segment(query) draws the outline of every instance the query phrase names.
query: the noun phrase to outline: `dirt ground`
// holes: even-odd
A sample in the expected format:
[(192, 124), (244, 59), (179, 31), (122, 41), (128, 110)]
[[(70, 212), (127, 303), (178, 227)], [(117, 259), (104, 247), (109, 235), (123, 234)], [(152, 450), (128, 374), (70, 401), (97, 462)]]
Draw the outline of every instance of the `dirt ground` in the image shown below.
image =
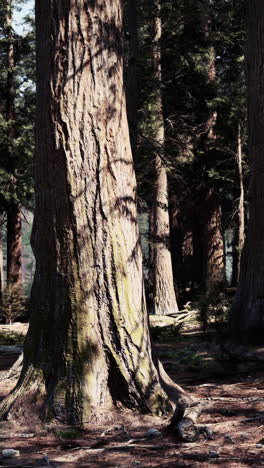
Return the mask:
[[(205, 434), (201, 433), (198, 440), (192, 443), (185, 443), (178, 440), (176, 436), (166, 434), (166, 421), (158, 418), (153, 418), (127, 412), (115, 415), (108, 425), (100, 426), (87, 426), (84, 430), (62, 426), (50, 427), (46, 425), (21, 427), (12, 420), (0, 423), (0, 467), (56, 467), (60, 468), (131, 467), (197, 467), (202, 468), (215, 465), (228, 468), (243, 467), (264, 467), (264, 375), (263, 371), (264, 355), (264, 348), (241, 348), (233, 349), (222, 345), (218, 338), (218, 333), (214, 331), (205, 336), (197, 329), (189, 329), (171, 341), (156, 344), (156, 349), (170, 376), (194, 397), (204, 400), (208, 406), (199, 418), (199, 424), (208, 426), (212, 432), (212, 439), (207, 439)], [(17, 358), (20, 345), (15, 342), (8, 351), (3, 335), (26, 334), (26, 324), (15, 324), (11, 326), (0, 326), (0, 355), (0, 378)], [(19, 450), (21, 456), (11, 459), (1, 458), (1, 450), (9, 448)], [(0, 399), (4, 397), (15, 383), (4, 380), (0, 382)], [(158, 429), (161, 433), (158, 437), (147, 438), (148, 429)]]

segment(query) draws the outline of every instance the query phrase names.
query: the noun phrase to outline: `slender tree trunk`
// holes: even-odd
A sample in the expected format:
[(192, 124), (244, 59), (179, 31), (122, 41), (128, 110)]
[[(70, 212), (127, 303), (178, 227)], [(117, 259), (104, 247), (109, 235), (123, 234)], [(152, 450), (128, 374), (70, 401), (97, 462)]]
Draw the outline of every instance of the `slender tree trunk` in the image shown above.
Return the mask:
[(264, 149), (264, 123), (262, 117), (264, 110), (263, 70), (264, 38), (264, 3), (260, 0), (251, 0), (248, 4), (249, 17), (247, 57), (248, 67), (248, 98), (249, 110), (248, 114), (249, 130), (249, 149), (251, 169), (251, 179), (249, 191), (250, 214), (246, 241), (243, 250), (241, 261), (240, 279), (230, 317), (230, 325), (233, 336), (243, 342), (263, 342), (264, 332), (264, 275), (263, 271), (264, 259), (264, 219), (263, 215), (264, 185), (263, 159)]
[(155, 86), (155, 96), (152, 107), (154, 131), (153, 140), (156, 150), (154, 165), (154, 188), (153, 213), (151, 227), (152, 253), (153, 287), (154, 309), (155, 314), (167, 314), (176, 312), (178, 309), (174, 287), (171, 255), (169, 246), (170, 240), (169, 212), (168, 207), (168, 190), (167, 171), (164, 162), (164, 148), (165, 136), (161, 87), (161, 49), (160, 45), (161, 35), (160, 0), (152, 0), (153, 36), (153, 63)]
[(170, 229), (170, 247), (172, 263), (173, 273), (173, 277), (178, 278), (182, 281), (182, 275), (183, 253), (183, 241), (184, 235), (183, 228), (184, 230), (183, 223), (180, 208), (178, 205), (178, 197), (176, 193), (170, 193), (169, 199), (170, 199), (169, 207)]
[(137, 4), (137, 0), (127, 0), (127, 13), (128, 35), (129, 48), (128, 57), (128, 61), (126, 77), (126, 94), (127, 110), (129, 129), (131, 147), (134, 159), (136, 158), (137, 140), (137, 134), (138, 118), (137, 114), (138, 110), (138, 66), (137, 62), (138, 58), (138, 37)]
[[(168, 409), (168, 400), (160, 385), (160, 375), (153, 364), (143, 284), (141, 252), (136, 214), (136, 186), (129, 140), (123, 80), (122, 51), (122, 14), (119, 0), (106, 3), (79, 1), (73, 4), (62, 1), (48, 2), (36, 0), (37, 59), (37, 107), (35, 172), (36, 204), (32, 242), (37, 264), (31, 298), (32, 315), (24, 349), (24, 365), (18, 384), (1, 405), (0, 414), (12, 413), (21, 417), (30, 404), (34, 406), (36, 414), (76, 423), (89, 421), (94, 417), (100, 419), (113, 404), (160, 414)], [(186, 402), (185, 392), (177, 390)]]
[(21, 212), (19, 204), (10, 204), (7, 210), (7, 285), (9, 294), (22, 294), (22, 263), (21, 265), (22, 252), (21, 231), (22, 233), (21, 216)]
[(222, 218), (221, 207), (217, 193), (212, 187), (207, 193), (204, 207), (208, 214), (206, 225), (206, 236), (205, 240), (206, 250), (206, 264), (205, 266), (207, 283), (213, 282), (223, 281), (224, 271), (224, 245), (222, 231)]
[(245, 221), (244, 198), (244, 186), (243, 179), (242, 156), (241, 131), (240, 123), (238, 129), (237, 155), (237, 164), (239, 180), (239, 188), (240, 186), (239, 195), (239, 200), (237, 218), (237, 227), (236, 240), (234, 248), (233, 260), (232, 275), (232, 285), (237, 286), (239, 278), (240, 271), (241, 255), (244, 244), (245, 238)]
[[(10, 294), (22, 294), (22, 271), (21, 262), (22, 258), (21, 215), (20, 207), (19, 203), (13, 202), (11, 201), (7, 209), (7, 286)], [(8, 132), (10, 159), (10, 169), (13, 174), (13, 182), (15, 185), (15, 177), (14, 173), (15, 169), (14, 164), (13, 147), (13, 143), (15, 136), (14, 126), (15, 116), (15, 95), (14, 72), (15, 65), (14, 56), (14, 44), (12, 22), (13, 0), (9, 0), (7, 9), (6, 22), (8, 37), (8, 47), (7, 58), (8, 62), (7, 83), (7, 93), (6, 110), (8, 125)]]
[(222, 231), (222, 218), (221, 207), (217, 192), (212, 187), (204, 192), (202, 201), (199, 204), (199, 208), (194, 219), (193, 232), (193, 247), (195, 276), (195, 289), (205, 292), (216, 282), (223, 281), (224, 275), (224, 245)]
[(2, 227), (0, 224), (0, 300), (2, 299), (3, 289), (3, 246), (2, 231)]
[(9, 123), (9, 136), (11, 147), (13, 143), (12, 139), (14, 136), (14, 126), (13, 124), (15, 116), (15, 97), (14, 74), (14, 69), (15, 65), (14, 56), (14, 44), (12, 24), (13, 0), (8, 0), (7, 6), (6, 19), (6, 25), (8, 38), (7, 45), (7, 90), (6, 109), (7, 119)]

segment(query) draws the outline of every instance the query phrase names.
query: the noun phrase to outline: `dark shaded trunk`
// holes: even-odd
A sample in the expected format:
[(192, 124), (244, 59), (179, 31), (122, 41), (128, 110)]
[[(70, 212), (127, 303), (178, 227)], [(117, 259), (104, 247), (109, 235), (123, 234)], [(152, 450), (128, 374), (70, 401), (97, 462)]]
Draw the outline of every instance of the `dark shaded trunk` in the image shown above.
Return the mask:
[[(220, 198), (217, 187), (213, 187), (206, 173), (206, 176), (202, 188), (200, 189), (199, 200), (197, 205), (193, 230), (194, 262), (196, 272), (195, 277), (196, 286), (202, 293), (206, 293), (213, 289), (216, 284), (223, 281), (225, 273), (224, 252), (224, 241), (222, 231), (222, 219)], [(207, 85), (212, 94), (216, 79), (215, 52), (214, 47), (210, 45), (211, 37), (211, 30), (210, 1), (205, 8), (204, 15), (201, 19), (205, 43), (208, 43), (208, 49), (206, 58), (207, 62)], [(216, 164), (216, 157), (215, 142), (217, 139), (216, 130), (217, 112), (209, 108), (208, 117), (205, 126), (205, 134), (203, 138), (203, 143), (205, 155), (204, 164), (204, 169), (208, 171), (213, 160)]]
[(178, 205), (178, 199), (177, 194), (170, 193), (169, 213), (170, 217), (170, 247), (172, 263), (173, 273), (173, 277), (178, 279), (180, 283), (182, 280), (182, 275), (183, 253), (183, 247), (184, 229), (181, 211)]
[(22, 295), (22, 265), (21, 261), (22, 257), (22, 233), (21, 212), (20, 205), (16, 204), (10, 204), (7, 209), (7, 286), (9, 294), (13, 295), (14, 294)]
[(3, 289), (3, 244), (2, 231), (2, 227), (0, 223), (0, 300), (2, 299)]
[[(22, 251), (21, 208), (18, 202), (10, 201), (7, 210), (7, 285), (9, 294), (15, 294), (22, 295), (22, 268), (21, 264), (22, 260)], [(14, 53), (14, 42), (12, 24), (12, 19), (13, 1), (9, 0), (6, 19), (6, 25), (8, 34), (8, 38), (7, 67), (8, 65), (7, 80), (6, 113), (8, 123), (9, 157), (9, 169), (13, 176), (12, 175), (14, 185), (16, 183), (15, 176), (15, 170), (14, 147), (13, 149), (15, 134), (14, 126), (15, 118), (15, 93), (14, 70), (15, 66)]]
[(195, 276), (195, 289), (205, 292), (215, 283), (224, 281), (224, 244), (222, 232), (222, 220), (220, 200), (216, 191), (212, 188), (204, 191), (204, 196), (199, 205), (199, 209), (196, 213), (193, 226), (193, 248)]
[(233, 336), (237, 339), (244, 342), (263, 342), (264, 338), (264, 272), (263, 268), (264, 262), (264, 219), (263, 215), (264, 201), (264, 178), (263, 165), (264, 143), (264, 122), (262, 117), (264, 110), (263, 65), (264, 43), (264, 3), (260, 0), (251, 0), (248, 4), (248, 37), (247, 54), (248, 76), (248, 100), (249, 110), (248, 114), (249, 130), (249, 150), (251, 170), (251, 178), (249, 192), (249, 220), (247, 236), (241, 259), (241, 267), (239, 283), (230, 316), (230, 325)]

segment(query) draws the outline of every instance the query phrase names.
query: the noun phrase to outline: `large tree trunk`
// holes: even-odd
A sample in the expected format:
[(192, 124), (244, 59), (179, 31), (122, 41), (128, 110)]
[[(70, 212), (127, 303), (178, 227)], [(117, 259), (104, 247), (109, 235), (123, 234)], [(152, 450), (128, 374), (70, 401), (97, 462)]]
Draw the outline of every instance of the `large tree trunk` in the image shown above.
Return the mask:
[(264, 203), (264, 177), (263, 168), (264, 146), (264, 122), (262, 117), (264, 110), (263, 70), (264, 38), (264, 4), (262, 0), (252, 0), (248, 2), (249, 14), (249, 19), (247, 56), (248, 66), (249, 141), (249, 151), (252, 176), (249, 191), (250, 212), (247, 239), (242, 253), (240, 279), (237, 291), (231, 312), (230, 321), (231, 330), (234, 337), (245, 342), (263, 342), (264, 332), (264, 277), (263, 273), (264, 255), (264, 219), (263, 215)]
[(153, 117), (153, 143), (155, 148), (154, 173), (154, 186), (153, 209), (151, 224), (152, 260), (153, 290), (154, 313), (162, 315), (177, 312), (178, 309), (174, 287), (171, 255), (169, 246), (170, 240), (169, 212), (168, 205), (168, 191), (167, 170), (164, 161), (164, 148), (165, 136), (161, 87), (161, 49), (160, 45), (161, 35), (160, 0), (152, 0), (153, 38), (153, 65), (155, 85), (152, 109)]
[(23, 369), (17, 386), (1, 405), (0, 414), (5, 414), (11, 410), (21, 416), (29, 405), (35, 405), (35, 413), (75, 423), (90, 421), (92, 417), (100, 418), (113, 404), (155, 413), (163, 413), (168, 407), (168, 400), (160, 385), (159, 376), (152, 360), (142, 274), (142, 259), (136, 215), (136, 186), (129, 141), (122, 69), (122, 18), (120, 1), (88, 3), (83, 0), (73, 2), (36, 0), (37, 59), (37, 106), (35, 170), (36, 204), (32, 243), (36, 260), (36, 270), (31, 298), (32, 313), (29, 330), (25, 343)]
[(22, 233), (21, 216), (21, 212), (20, 205), (14, 203), (9, 205), (7, 211), (7, 283), (8, 291), (10, 295), (17, 294), (22, 295), (22, 265), (21, 261), (22, 257)]

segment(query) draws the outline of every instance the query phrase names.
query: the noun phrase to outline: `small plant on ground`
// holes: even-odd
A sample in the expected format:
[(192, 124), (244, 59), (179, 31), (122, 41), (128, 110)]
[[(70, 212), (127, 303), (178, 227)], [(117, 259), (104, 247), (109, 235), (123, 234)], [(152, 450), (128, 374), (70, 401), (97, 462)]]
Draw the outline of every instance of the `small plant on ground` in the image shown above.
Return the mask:
[(5, 330), (4, 331), (0, 331), (0, 344), (1, 346), (14, 345), (23, 345), (25, 337), (23, 334), (13, 332)]
[(26, 310), (26, 302), (25, 298), (20, 293), (16, 291), (12, 291), (7, 287), (4, 292), (1, 299), (0, 304), (0, 320), (5, 322), (7, 324), (12, 324), (16, 320), (25, 316)]
[(200, 312), (199, 317), (202, 324), (203, 330), (205, 332), (209, 324), (213, 324), (219, 327), (223, 326), (226, 322), (229, 309), (231, 305), (231, 299), (226, 293), (223, 283), (219, 281), (209, 285), (206, 293), (200, 296), (199, 301), (199, 310)]

